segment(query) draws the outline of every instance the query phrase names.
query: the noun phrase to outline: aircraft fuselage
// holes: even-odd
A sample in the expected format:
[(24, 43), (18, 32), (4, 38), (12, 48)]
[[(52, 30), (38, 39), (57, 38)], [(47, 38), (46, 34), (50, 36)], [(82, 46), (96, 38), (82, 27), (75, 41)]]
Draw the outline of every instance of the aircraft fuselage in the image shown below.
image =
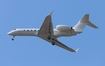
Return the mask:
[[(7, 33), (10, 35), (13, 36), (37, 36), (37, 32), (38, 33), (40, 29), (32, 28), (17, 28), (19, 29), (15, 29)], [(54, 29), (54, 35), (55, 37), (66, 36), (72, 36), (78, 34), (77, 32), (73, 31), (63, 32), (56, 29)]]
[(36, 36), (46, 41), (52, 43), (50, 44), (55, 45), (67, 50), (72, 52), (76, 52), (80, 49), (79, 48), (75, 50), (69, 47), (57, 40), (58, 37), (67, 36), (75, 36), (77, 34), (81, 34), (79, 33), (83, 32), (83, 30), (85, 27), (87, 25), (94, 28), (99, 28), (90, 22), (92, 21), (89, 21), (89, 14), (85, 14), (81, 20), (79, 20), (79, 22), (73, 27), (71, 27), (67, 25), (57, 25), (55, 29), (53, 29), (53, 27), (51, 15), (53, 11), (51, 13), (46, 16), (43, 23), (41, 27), (37, 29), (38, 28), (18, 28), (13, 30), (9, 32), (8, 31), (8, 35), (9, 35), (13, 36), (12, 40), (14, 40), (14, 37), (17, 36)]

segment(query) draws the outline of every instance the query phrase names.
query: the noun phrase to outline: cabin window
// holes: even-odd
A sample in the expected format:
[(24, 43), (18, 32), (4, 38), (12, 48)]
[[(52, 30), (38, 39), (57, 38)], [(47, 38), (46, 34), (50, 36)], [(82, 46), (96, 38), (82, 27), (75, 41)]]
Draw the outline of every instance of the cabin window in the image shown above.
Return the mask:
[(28, 29), (27, 31), (29, 31)]
[(32, 31), (34, 30), (29, 30)]

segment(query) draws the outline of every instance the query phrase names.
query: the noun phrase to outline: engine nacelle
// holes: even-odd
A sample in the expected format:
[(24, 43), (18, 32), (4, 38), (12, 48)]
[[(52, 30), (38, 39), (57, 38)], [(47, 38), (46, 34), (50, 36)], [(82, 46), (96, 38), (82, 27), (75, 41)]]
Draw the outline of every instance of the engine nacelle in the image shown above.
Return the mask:
[(57, 30), (62, 31), (68, 31), (72, 30), (72, 27), (71, 27), (67, 25), (57, 25), (56, 28)]

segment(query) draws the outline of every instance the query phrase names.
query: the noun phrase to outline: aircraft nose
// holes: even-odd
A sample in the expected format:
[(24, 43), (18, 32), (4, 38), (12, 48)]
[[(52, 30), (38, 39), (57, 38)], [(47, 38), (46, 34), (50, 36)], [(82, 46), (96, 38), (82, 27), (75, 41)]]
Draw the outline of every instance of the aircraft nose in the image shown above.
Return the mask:
[(12, 35), (14, 33), (10, 31), (11, 32), (6, 33), (9, 35)]
[(11, 32), (6, 33), (9, 35), (11, 35)]

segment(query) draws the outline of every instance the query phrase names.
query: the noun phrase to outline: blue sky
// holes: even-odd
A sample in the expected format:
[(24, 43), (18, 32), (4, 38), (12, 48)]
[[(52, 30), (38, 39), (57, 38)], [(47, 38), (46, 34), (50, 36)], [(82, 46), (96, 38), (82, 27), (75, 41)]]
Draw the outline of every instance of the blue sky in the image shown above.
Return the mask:
[[(1, 27), (0, 34), (0, 66), (104, 66), (105, 64), (105, 35), (104, 37), (105, 31), (104, 32), (105, 24), (105, 1), (103, 0), (0, 0), (0, 29)], [(92, 22), (93, 23), (99, 27), (98, 29), (94, 29), (90, 27), (86, 26), (83, 33), (76, 36), (70, 37), (65, 37), (59, 38), (59, 41), (74, 49), (80, 48), (79, 52), (75, 53), (73, 53), (63, 49), (56, 46), (53, 46), (49, 43), (37, 37), (16, 37), (14, 41), (11, 40), (12, 37), (6, 34), (11, 30), (17, 28), (38, 28), (41, 26), (46, 15), (50, 13), (53, 9), (54, 11), (52, 15), (52, 19), (54, 27), (54, 28), (59, 24), (63, 24), (73, 26), (82, 18), (84, 14), (90, 14), (90, 19)]]

